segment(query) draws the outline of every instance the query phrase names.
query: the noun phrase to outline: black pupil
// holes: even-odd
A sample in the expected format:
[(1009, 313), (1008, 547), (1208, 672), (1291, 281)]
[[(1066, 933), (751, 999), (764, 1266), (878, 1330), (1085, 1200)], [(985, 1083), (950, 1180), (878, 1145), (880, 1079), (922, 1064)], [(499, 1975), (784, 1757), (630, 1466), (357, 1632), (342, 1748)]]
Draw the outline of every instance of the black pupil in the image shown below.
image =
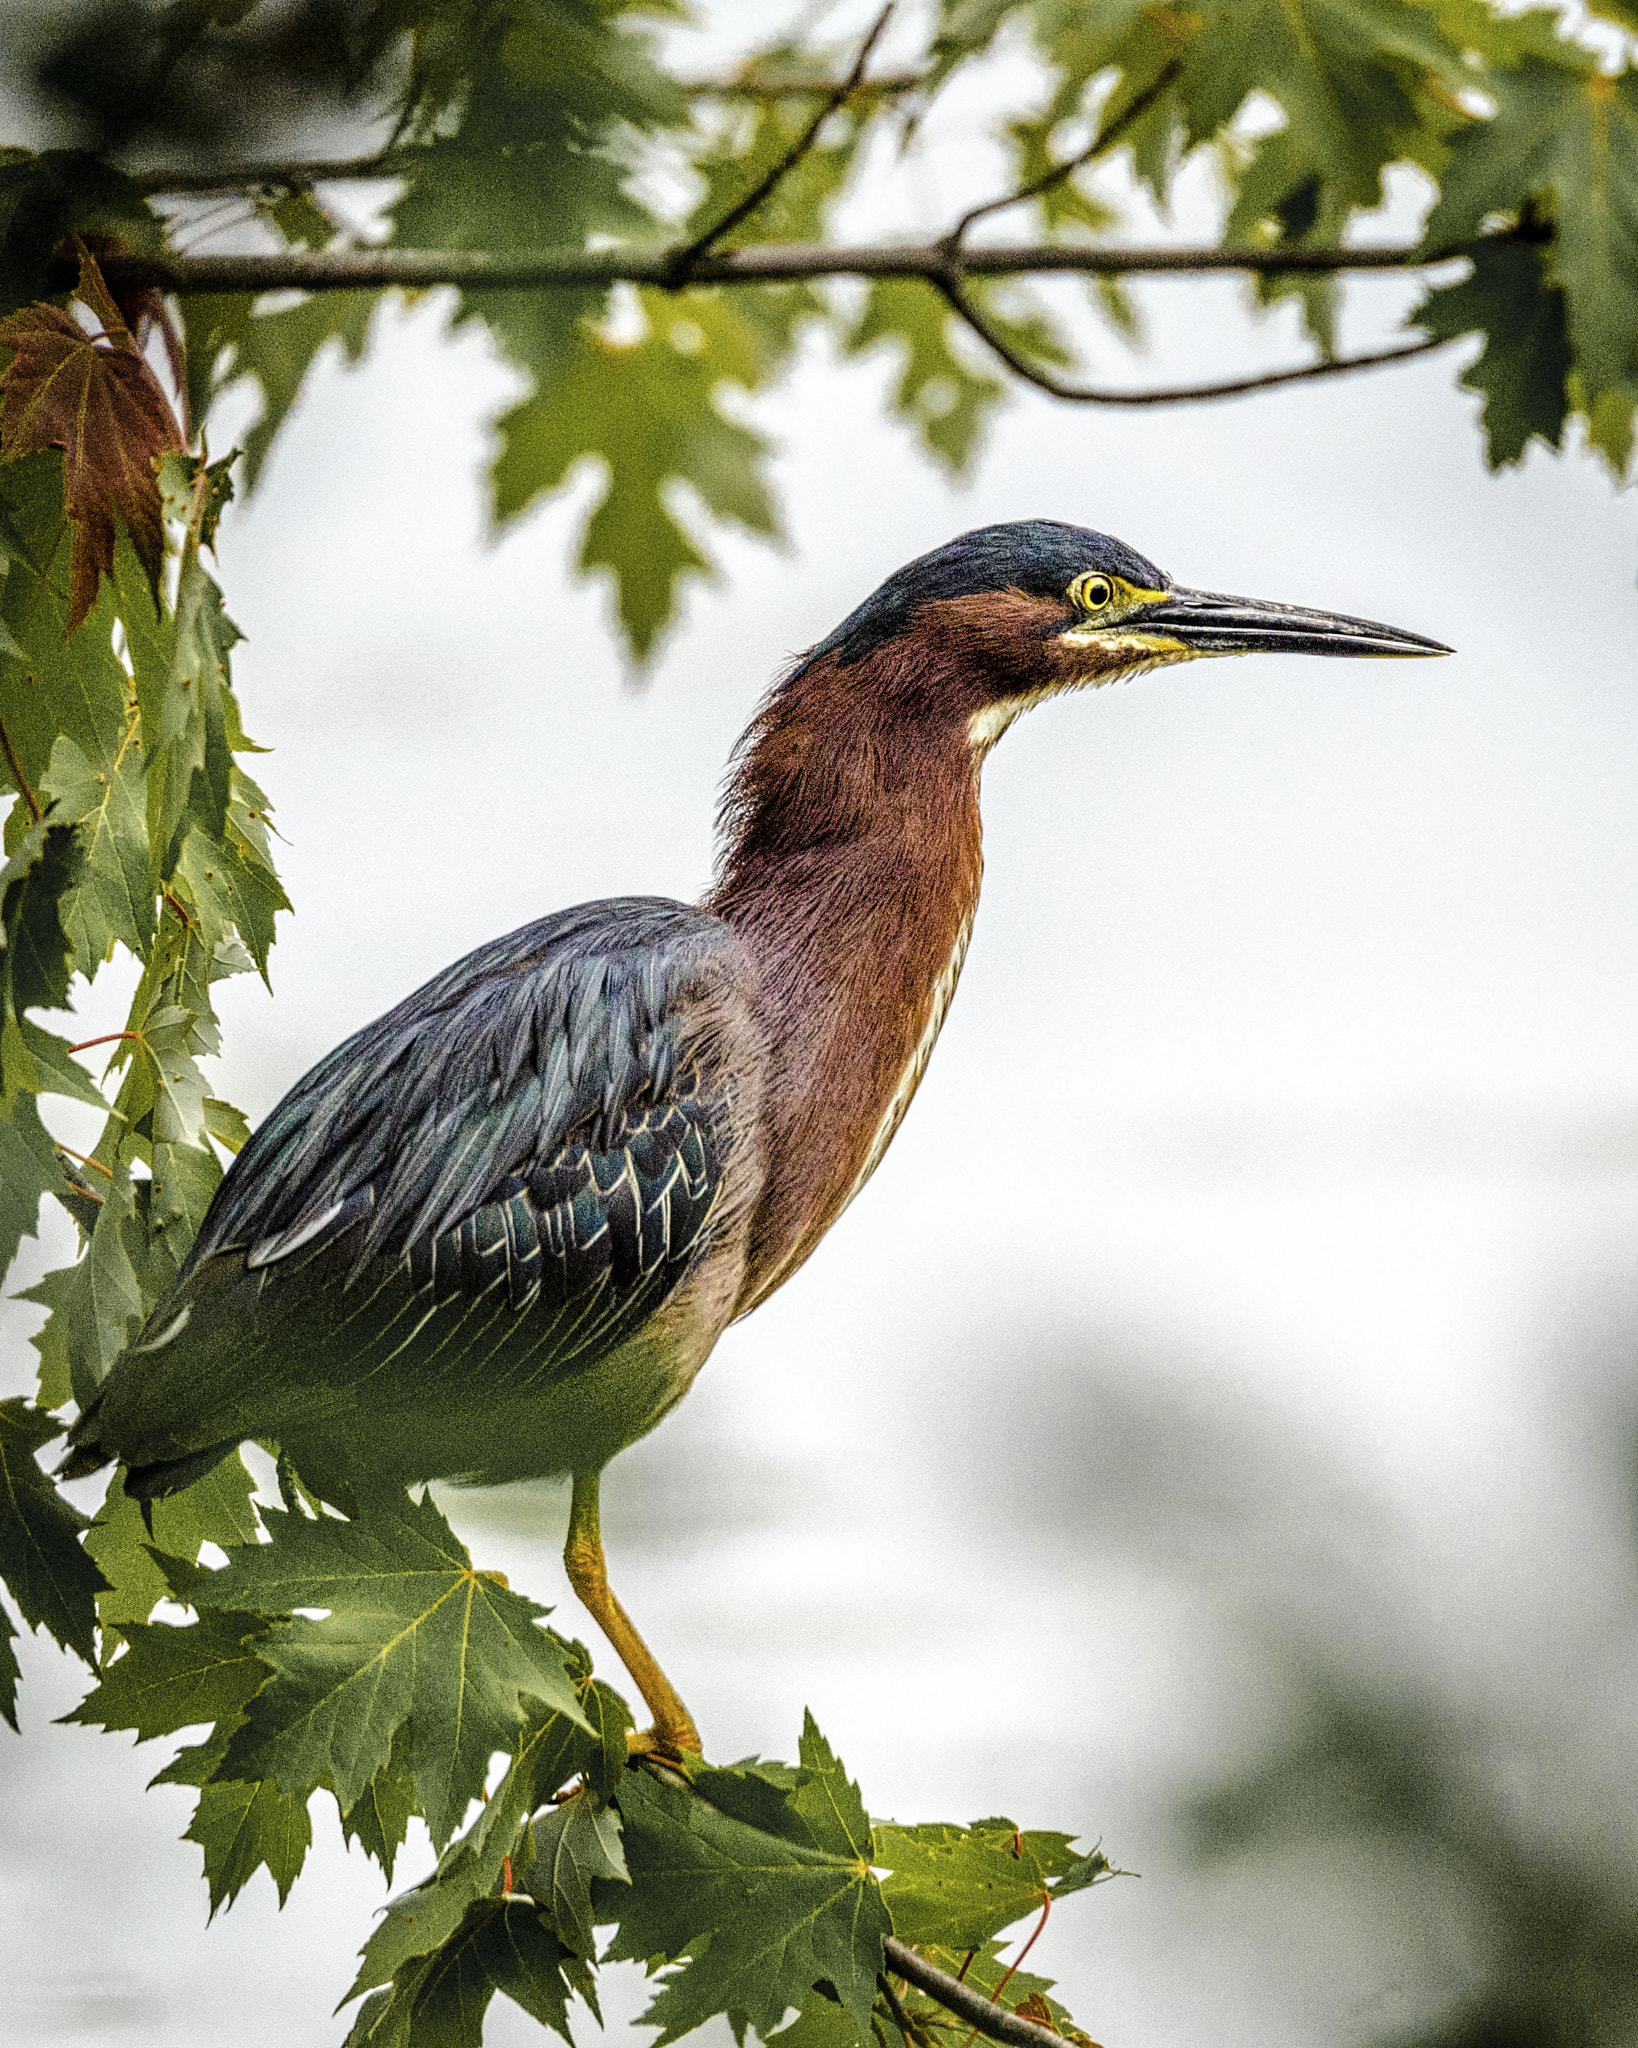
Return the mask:
[(1111, 593), (1109, 584), (1104, 579), (1098, 578), (1089, 583), (1086, 589), (1087, 602), (1093, 607), (1100, 607), (1108, 602)]

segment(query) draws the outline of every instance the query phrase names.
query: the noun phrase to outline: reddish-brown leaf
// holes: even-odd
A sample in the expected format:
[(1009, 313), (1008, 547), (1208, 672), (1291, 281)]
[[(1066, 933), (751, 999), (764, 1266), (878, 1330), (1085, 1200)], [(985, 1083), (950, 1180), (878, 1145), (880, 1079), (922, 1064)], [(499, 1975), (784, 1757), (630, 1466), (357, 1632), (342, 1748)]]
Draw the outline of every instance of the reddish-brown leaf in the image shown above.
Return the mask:
[(95, 602), (100, 576), (112, 568), (117, 518), (126, 530), (156, 592), (165, 543), (160, 493), (154, 465), (159, 456), (183, 447), (177, 423), (161, 386), (144, 362), (92, 259), (82, 246), (80, 283), (75, 294), (104, 322), (104, 334), (93, 336), (67, 312), (44, 302), (23, 308), (0, 322), (0, 342), (15, 351), (0, 380), (0, 460), (54, 447), (64, 454), (66, 508), (72, 532), (69, 632), (82, 622)]

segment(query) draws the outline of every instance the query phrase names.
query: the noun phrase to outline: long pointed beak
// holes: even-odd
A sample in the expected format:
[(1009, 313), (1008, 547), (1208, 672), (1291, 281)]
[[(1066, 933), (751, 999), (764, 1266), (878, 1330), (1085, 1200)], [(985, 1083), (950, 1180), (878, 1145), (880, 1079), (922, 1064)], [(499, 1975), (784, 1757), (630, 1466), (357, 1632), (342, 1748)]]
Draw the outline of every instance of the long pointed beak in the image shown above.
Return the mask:
[(1262, 651), (1365, 657), (1420, 657), (1450, 654), (1455, 650), (1432, 639), (1399, 628), (1338, 614), (1176, 587), (1140, 613), (1129, 613), (1119, 622), (1123, 630), (1150, 630), (1177, 640), (1199, 654), (1223, 654)]

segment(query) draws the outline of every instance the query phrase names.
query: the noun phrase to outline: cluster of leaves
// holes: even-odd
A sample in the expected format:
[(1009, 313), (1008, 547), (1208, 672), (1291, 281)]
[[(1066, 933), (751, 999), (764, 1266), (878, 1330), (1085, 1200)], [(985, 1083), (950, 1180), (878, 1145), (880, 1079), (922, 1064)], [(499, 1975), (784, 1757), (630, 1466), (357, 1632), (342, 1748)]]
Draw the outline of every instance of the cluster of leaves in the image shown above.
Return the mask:
[[(1630, 467), (1638, 386), (1638, 93), (1632, 0), (1595, 0), (1584, 34), (1566, 34), (1560, 10), (1519, 13), (1488, 0), (1219, 0), (1206, 9), (1182, 0), (944, 0), (920, 76), (854, 92), (735, 234), (739, 242), (824, 242), (840, 202), (918, 138), (945, 83), (1023, 33), (1041, 61), (1036, 96), (999, 112), (994, 131), (1020, 190), (1064, 163), (1091, 131), (1154, 91), (1127, 134), (1135, 173), (1162, 205), (1185, 158), (1211, 150), (1224, 181), (1226, 240), (1331, 245), (1381, 200), (1388, 168), (1413, 165), (1437, 190), (1423, 245), (1431, 252), (1487, 234), (1464, 279), (1429, 290), (1409, 322), (1433, 338), (1484, 337), (1463, 381), (1482, 394), (1489, 460), (1515, 462), (1533, 436), (1557, 447), (1573, 414), (1618, 475)], [(677, 245), (704, 234), (780, 160), (823, 102), (814, 85), (846, 65), (833, 48), (783, 44), (761, 50), (714, 90), (685, 89), (660, 57), (645, 18), (684, 10), (653, 0), (325, 0), (290, 8), (112, 0), (41, 59), (44, 81), (80, 118), (87, 148), (0, 166), (0, 289), (33, 298), (54, 239), (70, 227), (112, 226), (137, 248), (190, 239), (198, 206), (161, 196), (158, 210), (110, 167), (134, 144), (221, 168), (226, 148), (255, 151), (255, 108), (351, 114), (369, 123), (397, 189), (381, 223), (389, 246), (453, 251)], [(742, 402), (785, 374), (804, 323), (827, 329), (840, 350), (894, 354), (889, 407), (952, 472), (966, 469), (1005, 387), (979, 346), (926, 281), (880, 279), (845, 289), (802, 282), (618, 296), (607, 287), (461, 291), (454, 321), (483, 323), (528, 390), (500, 422), (492, 505), (504, 524), (591, 460), (602, 470), (580, 549), (580, 567), (612, 576), (623, 634), (640, 658), (675, 611), (681, 578), (709, 570), (706, 522), (777, 536), (768, 442), (744, 422)], [(252, 481), (315, 358), (331, 345), (358, 360), (379, 294), (334, 290), (289, 304), (232, 293), (184, 300), (193, 417), (227, 387), (248, 381), (263, 401), (246, 463)], [(344, 250), (350, 233), (309, 188), (243, 184), (240, 223), (256, 220), (263, 247)], [(1008, 220), (1051, 240), (1102, 238), (1119, 225), (1093, 164), (1038, 191)], [(1054, 369), (1075, 359), (1066, 334), (1019, 287), (971, 288), (986, 320), (1026, 359)], [(1255, 288), (1265, 302), (1295, 296), (1323, 353), (1333, 351), (1339, 288), (1335, 275), (1270, 273)], [(1093, 294), (1118, 329), (1135, 337), (1132, 308), (1109, 278)], [(679, 168), (694, 188), (693, 206), (678, 210)]]
[[(1617, 477), (1630, 469), (1638, 398), (1638, 77), (1632, 40), (1638, 21), (1632, 0), (1598, 0), (1590, 12), (1608, 33), (1582, 41), (1565, 36), (1559, 10), (1502, 11), (1462, 0), (1307, 0), (1297, 9), (1248, 0), (1200, 11), (1183, 4), (1077, 7), (1055, 0), (945, 0), (936, 75), (946, 77), (987, 50), (1003, 23), (1022, 15), (1056, 80), (1052, 100), (1020, 134), (1038, 152), (1055, 126), (1076, 116), (1096, 81), (1117, 69), (1116, 108), (1177, 63), (1176, 77), (1132, 127), (1134, 170), (1163, 206), (1178, 165), (1192, 149), (1218, 144), (1230, 192), (1224, 237), (1232, 242), (1337, 244), (1356, 215), (1382, 204), (1384, 173), (1393, 165), (1414, 165), (1437, 189), (1422, 241), (1428, 252), (1460, 246), (1499, 226), (1518, 231), (1472, 251), (1469, 277), (1429, 290), (1410, 322), (1443, 339), (1482, 334), (1486, 345), (1462, 381), (1484, 396), (1483, 418), (1491, 466), (1518, 461), (1533, 435), (1558, 448), (1568, 416), (1578, 414)], [(1316, 341), (1331, 354), (1339, 289), (1334, 276), (1273, 275), (1258, 286), (1264, 298), (1298, 297)], [(1277, 105), (1283, 120), (1250, 142), (1234, 124), (1254, 94)]]
[[(998, 2004), (1083, 2044), (1046, 1980), (1002, 1967), (999, 1935), (1111, 1872), (1104, 1855), (998, 1817), (968, 1827), (871, 1825), (857, 1789), (809, 1718), (795, 1766), (759, 1761), (673, 1770), (628, 1762), (629, 1707), (592, 1673), (586, 1650), (543, 1627), (545, 1611), (474, 1565), (435, 1504), (396, 1493), (360, 1501), (350, 1519), (319, 1509), (287, 1473), (288, 1505), (259, 1508), (239, 1457), (154, 1510), (152, 1534), (117, 1491), (87, 1532), (34, 1458), (57, 1425), (20, 1401), (0, 1405), (0, 1555), (22, 1610), (92, 1661), (103, 1642), (97, 1684), (68, 1718), (146, 1741), (205, 1726), (152, 1780), (199, 1788), (186, 1838), (201, 1847), (213, 1914), (265, 1866), (283, 1902), (312, 1845), (311, 1795), (331, 1794), (344, 1832), (391, 1876), (412, 1818), (421, 1817), (440, 1856), (431, 1875), (393, 1901), (367, 1943), (347, 2001), (363, 1999), (347, 2041), (412, 2048), (476, 2048), (495, 1991), (569, 2039), (568, 1999), (577, 1993), (596, 2015), (599, 1961), (640, 1960), (659, 1981), (646, 2015), (663, 2047), (717, 2014), (791, 2048), (865, 2048), (886, 2021), (918, 2048), (951, 2048), (951, 2012), (911, 1984), (888, 1995), (886, 1940), (893, 1935)], [(207, 1540), (226, 1556), (217, 1569), (199, 1561)], [(486, 1792), (494, 1756), (506, 1767)]]
[[(227, 465), (188, 455), (162, 388), (82, 243), (79, 287), (71, 305), (33, 304), (0, 321), (0, 341), (11, 353), (0, 394), (0, 753), (12, 790), (0, 877), (0, 1276), (51, 1194), (71, 1215), (82, 1239), (79, 1260), (49, 1273), (26, 1296), (51, 1311), (34, 1340), (41, 1356), (36, 1404), (8, 1403), (4, 1455), (15, 1519), (72, 1532), (80, 1518), (53, 1494), (22, 1510), (34, 1448), (64, 1427), (52, 1414), (89, 1397), (183, 1259), (223, 1171), (218, 1146), (235, 1151), (248, 1132), (239, 1112), (211, 1095), (199, 1061), (219, 1048), (212, 989), (224, 976), (266, 968), (276, 913), (288, 907), (271, 860), (266, 798), (237, 761), (247, 750), (228, 667), (236, 634), (203, 560), (229, 487)], [(25, 1618), (94, 1659), (91, 1625), (64, 1587), (101, 1589), (107, 1624), (122, 1620), (136, 1592), (107, 1568), (109, 1546), (131, 1542), (107, 1523), (57, 1572), (27, 1543), (4, 1572)], [(141, 966), (122, 1029), (104, 1036), (112, 1101), (70, 1044), (31, 1014), (66, 1009), (73, 978), (91, 982), (119, 950)], [(77, 1164), (41, 1121), (40, 1096), (61, 1095), (98, 1113), (99, 1135)], [(16, 1725), (12, 1623), (1, 1615), (0, 1710)]]

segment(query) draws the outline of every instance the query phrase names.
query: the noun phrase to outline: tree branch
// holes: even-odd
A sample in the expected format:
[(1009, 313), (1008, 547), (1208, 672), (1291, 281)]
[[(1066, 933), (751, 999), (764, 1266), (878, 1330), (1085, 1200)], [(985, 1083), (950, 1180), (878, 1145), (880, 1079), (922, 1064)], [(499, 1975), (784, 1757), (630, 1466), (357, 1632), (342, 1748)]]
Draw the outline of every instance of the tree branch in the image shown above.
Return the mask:
[[(424, 289), (445, 285), (466, 289), (557, 289), (629, 283), (664, 286), (675, 257), (669, 249), (528, 249), (507, 251), (377, 248), (179, 255), (109, 254), (99, 264), (108, 283), (119, 288), (149, 284), (176, 293)], [(1510, 230), (1431, 250), (1420, 244), (1362, 246), (1261, 244), (1101, 246), (1049, 243), (964, 249), (959, 266), (962, 276), (1085, 275), (1189, 275), (1240, 272), (1269, 275), (1419, 270), (1467, 256), (1478, 242), (1519, 238)], [(761, 284), (844, 276), (939, 280), (950, 272), (947, 247), (937, 244), (767, 244), (707, 253), (696, 260), (691, 285)], [(52, 289), (69, 289), (73, 283), (73, 265), (60, 260), (53, 268)]]
[(1109, 406), (1140, 407), (1232, 397), (1288, 384), (1343, 374), (1415, 357), (1448, 345), (1450, 337), (1427, 337), (1404, 346), (1323, 360), (1319, 363), (1193, 386), (1175, 386), (1135, 391), (1070, 384), (1030, 361), (988, 320), (965, 289), (959, 273), (953, 270), (932, 280), (953, 311), (1017, 377), (1061, 401)]
[(671, 253), (669, 283), (673, 289), (682, 289), (690, 281), (701, 258), (761, 207), (813, 146), (824, 123), (838, 110), (861, 80), (870, 57), (893, 11), (895, 0), (887, 0), (865, 37), (847, 77), (832, 89), (795, 142), (755, 185), (714, 223)]
[(982, 1994), (921, 1958), (913, 1949), (891, 1935), (884, 1944), (887, 1966), (976, 2030), (1009, 2048), (1064, 2048), (1063, 2038), (1053, 2031), (992, 2003)]

